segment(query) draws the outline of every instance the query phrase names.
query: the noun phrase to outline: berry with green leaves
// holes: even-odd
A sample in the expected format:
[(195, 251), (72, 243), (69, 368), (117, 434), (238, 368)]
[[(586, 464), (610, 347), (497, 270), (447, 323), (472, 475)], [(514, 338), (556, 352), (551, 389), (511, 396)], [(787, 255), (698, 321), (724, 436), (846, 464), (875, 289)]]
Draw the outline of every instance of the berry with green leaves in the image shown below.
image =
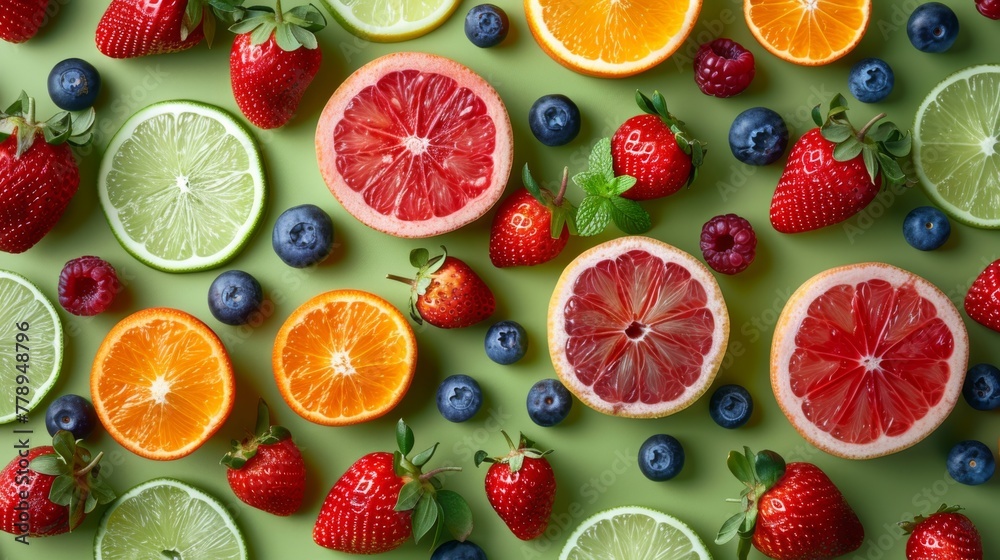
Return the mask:
[(155, 4), (155, 9), (149, 9), (148, 3), (131, 0), (112, 0), (99, 21), (95, 36), (96, 47), (107, 57), (122, 59), (177, 52), (192, 48), (204, 38), (211, 47), (218, 19), (229, 24), (238, 19), (243, 0), (161, 0)]
[(958, 506), (950, 507), (943, 503), (937, 511), (928, 516), (918, 516), (911, 521), (899, 522), (900, 526), (908, 537), (905, 550), (906, 560), (983, 560), (984, 556), (981, 535), (972, 521), (965, 514), (958, 513), (962, 508)]
[(410, 252), (410, 263), (419, 270), (413, 279), (390, 274), (387, 278), (411, 285), (410, 310), (411, 317), (418, 325), (425, 322), (440, 328), (460, 328), (473, 325), (491, 316), (496, 307), (494, 295), (485, 283), (467, 263), (449, 255), (442, 245), (443, 254), (430, 258), (429, 252), (421, 247)]
[(488, 501), (515, 536), (523, 540), (530, 540), (543, 534), (548, 526), (556, 494), (556, 481), (554, 472), (546, 457), (552, 450), (542, 451), (536, 448), (534, 443), (521, 434), (516, 446), (504, 431), (501, 431), (510, 449), (507, 455), (499, 457), (490, 457), (486, 451), (481, 450), (477, 452), (474, 459), (477, 467), (484, 462), (491, 463), (485, 478), (485, 489)]
[(557, 195), (543, 188), (534, 180), (526, 163), (522, 173), (524, 188), (516, 190), (501, 203), (492, 221), (489, 243), (489, 254), (492, 264), (499, 268), (517, 266), (532, 266), (550, 261), (558, 256), (567, 244), (570, 235), (576, 233), (575, 220), (576, 208), (564, 197), (568, 178), (568, 168), (564, 168), (562, 181)]

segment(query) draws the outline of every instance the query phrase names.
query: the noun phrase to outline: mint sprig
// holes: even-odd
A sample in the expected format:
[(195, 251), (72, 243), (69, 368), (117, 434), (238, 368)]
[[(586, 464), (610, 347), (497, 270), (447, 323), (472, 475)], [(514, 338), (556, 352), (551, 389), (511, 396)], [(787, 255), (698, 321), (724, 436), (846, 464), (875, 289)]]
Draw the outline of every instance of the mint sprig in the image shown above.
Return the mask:
[(614, 172), (610, 138), (603, 138), (596, 143), (588, 159), (589, 170), (573, 175), (573, 182), (583, 190), (587, 195), (578, 206), (576, 213), (576, 228), (579, 236), (592, 236), (603, 232), (612, 221), (619, 229), (628, 234), (641, 234), (651, 229), (651, 216), (635, 201), (620, 196), (635, 184), (636, 178), (626, 175), (616, 176)]

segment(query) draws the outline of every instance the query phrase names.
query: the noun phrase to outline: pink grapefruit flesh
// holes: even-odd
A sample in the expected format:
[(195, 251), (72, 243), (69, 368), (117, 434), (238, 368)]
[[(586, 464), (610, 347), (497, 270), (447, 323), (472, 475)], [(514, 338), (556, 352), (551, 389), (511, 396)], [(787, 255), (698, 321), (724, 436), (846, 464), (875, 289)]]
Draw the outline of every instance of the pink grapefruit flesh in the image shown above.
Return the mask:
[(968, 358), (968, 339), (965, 325), (953, 303), (935, 286), (913, 273), (882, 263), (864, 263), (831, 269), (814, 276), (794, 293), (783, 310), (775, 330), (771, 355), (771, 380), (776, 399), (793, 426), (810, 442), (831, 454), (856, 460), (887, 455), (914, 445), (935, 430), (955, 406), (963, 384)]
[(512, 134), (508, 114), (498, 94), (486, 81), (465, 66), (444, 57), (424, 53), (400, 52), (380, 57), (354, 72), (334, 93), (321, 114), (315, 138), (319, 166), (325, 182), (346, 210), (369, 227), (399, 237), (428, 237), (453, 231), (479, 218), (496, 202), (506, 187), (512, 161)]

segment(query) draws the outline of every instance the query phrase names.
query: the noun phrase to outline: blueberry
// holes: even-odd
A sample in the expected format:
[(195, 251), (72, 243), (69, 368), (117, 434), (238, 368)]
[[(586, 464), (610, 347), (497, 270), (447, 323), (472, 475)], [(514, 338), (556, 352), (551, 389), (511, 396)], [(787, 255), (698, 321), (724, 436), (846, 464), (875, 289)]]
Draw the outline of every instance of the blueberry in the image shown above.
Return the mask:
[(853, 96), (860, 101), (866, 103), (880, 102), (889, 96), (894, 86), (894, 74), (892, 68), (883, 60), (873, 57), (863, 59), (854, 64), (849, 72), (848, 86)]
[(209, 310), (216, 319), (223, 323), (230, 325), (242, 325), (247, 323), (253, 313), (257, 311), (263, 300), (263, 294), (259, 282), (251, 275), (245, 272), (237, 270), (230, 270), (220, 274), (211, 284), (208, 294), (208, 302)]
[(319, 207), (308, 203), (285, 210), (277, 219), (272, 234), (272, 247), (279, 258), (289, 266), (303, 268), (319, 263), (329, 256), (333, 248), (333, 223), (329, 216)]
[(550, 427), (560, 423), (567, 417), (572, 406), (572, 395), (560, 381), (550, 378), (539, 381), (532, 386), (528, 393), (526, 402), (528, 415), (535, 424), (545, 427)]
[(452, 422), (463, 422), (472, 418), (481, 408), (483, 401), (482, 391), (477, 381), (468, 375), (459, 374), (446, 377), (438, 387), (436, 398), (437, 407), (443, 417)]
[(492, 325), (487, 332), (484, 343), (487, 356), (493, 361), (502, 365), (508, 365), (518, 361), (526, 354), (528, 341), (524, 328), (518, 322), (506, 320), (498, 322)]
[(684, 466), (685, 454), (682, 446), (678, 440), (672, 436), (664, 434), (658, 434), (649, 437), (641, 446), (638, 455), (638, 462), (641, 472), (649, 479), (655, 481), (663, 481), (671, 479), (678, 475)]
[(751, 165), (768, 165), (778, 160), (784, 154), (789, 138), (789, 134), (786, 124), (780, 115), (774, 111), (763, 107), (754, 107), (739, 114), (732, 123), (729, 134), (729, 142), (732, 153), (739, 161)]
[(47, 408), (45, 418), (45, 424), (49, 434), (53, 435), (60, 430), (66, 430), (72, 433), (74, 439), (84, 439), (92, 432), (97, 423), (96, 413), (92, 404), (86, 398), (73, 394), (66, 394), (55, 399)]
[(560, 94), (549, 94), (541, 97), (534, 102), (529, 111), (528, 123), (531, 131), (538, 141), (547, 146), (559, 146), (569, 143), (578, 135), (581, 125), (581, 117), (578, 107), (567, 96)]
[(959, 31), (959, 21), (954, 11), (946, 5), (939, 2), (928, 2), (917, 7), (911, 14), (907, 23), (907, 35), (912, 45), (920, 51), (931, 53), (942, 53), (951, 48), (957, 38)]
[(942, 246), (950, 236), (951, 230), (950, 222), (945, 214), (933, 206), (922, 206), (911, 210), (904, 219), (903, 226), (904, 239), (914, 248), (924, 251), (934, 250)]
[(455, 541), (445, 542), (436, 549), (433, 553), (430, 560), (488, 560), (485, 552), (476, 544), (467, 540), (463, 542)]
[(481, 48), (488, 48), (500, 44), (507, 36), (509, 29), (509, 19), (504, 10), (494, 4), (480, 4), (470, 9), (466, 16), (464, 28), (467, 38), (475, 45)]
[(977, 410), (994, 410), (1000, 408), (1000, 369), (990, 364), (976, 364), (968, 370), (963, 387), (963, 396), (970, 406)]
[(64, 110), (71, 111), (77, 111), (89, 108), (93, 105), (99, 93), (101, 85), (101, 76), (95, 67), (82, 59), (70, 58), (57, 63), (50, 72), (48, 79), (48, 90), (50, 97), (55, 105)]
[(948, 454), (947, 463), (947, 471), (953, 479), (960, 483), (968, 485), (976, 485), (983, 484), (991, 478), (995, 471), (996, 463), (990, 448), (982, 442), (974, 440), (965, 440), (954, 445)]
[(743, 426), (751, 417), (753, 410), (753, 401), (749, 392), (743, 386), (732, 384), (721, 386), (714, 392), (710, 400), (709, 407), (710, 416), (717, 424), (725, 428), (733, 429)]

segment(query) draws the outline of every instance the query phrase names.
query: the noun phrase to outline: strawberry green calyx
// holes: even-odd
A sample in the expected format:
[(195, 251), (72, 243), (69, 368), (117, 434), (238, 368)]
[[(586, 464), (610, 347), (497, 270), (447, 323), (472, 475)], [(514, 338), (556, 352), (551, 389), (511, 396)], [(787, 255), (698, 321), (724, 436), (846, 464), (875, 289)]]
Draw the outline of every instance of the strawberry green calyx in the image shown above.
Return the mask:
[(431, 258), (428, 250), (423, 248), (413, 249), (409, 256), (410, 264), (418, 269), (416, 277), (412, 279), (392, 274), (386, 275), (389, 279), (411, 285), (411, 296), (409, 301), (410, 315), (414, 322), (421, 326), (424, 321), (416, 307), (418, 297), (424, 295), (432, 282), (432, 276), (443, 266), (447, 256), (447, 249), (442, 245), (443, 254)]
[(230, 26), (242, 17), (246, 10), (241, 6), (244, 0), (188, 0), (182, 20), (180, 32), (180, 40), (185, 41), (192, 32), (201, 24), (207, 42), (210, 48), (214, 38), (216, 26), (216, 18)]
[(936, 514), (949, 513), (956, 513), (964, 509), (962, 506), (947, 506), (946, 504), (942, 504), (935, 512), (927, 516), (921, 515), (917, 516), (911, 521), (902, 521), (898, 522), (898, 525), (902, 530), (904, 534), (911, 534), (919, 524)]
[(232, 440), (232, 450), (224, 455), (220, 463), (232, 469), (240, 469), (256, 454), (260, 445), (269, 445), (278, 443), (291, 437), (290, 432), (284, 427), (270, 424), (270, 418), (269, 409), (265, 401), (261, 398), (258, 403), (258, 412), (254, 432), (242, 442)]
[(684, 127), (684, 122), (678, 119), (669, 112), (664, 96), (654, 89), (652, 99), (637, 90), (635, 98), (637, 104), (643, 112), (657, 116), (666, 124), (673, 134), (678, 146), (683, 152), (691, 157), (692, 169), (687, 181), (688, 187), (697, 179), (699, 169), (704, 162), (704, 158), (707, 153), (707, 144), (693, 137)]
[(282, 12), (280, 0), (275, 0), (275, 8), (256, 6), (248, 8), (239, 14), (239, 20), (229, 28), (231, 32), (238, 34), (250, 33), (250, 44), (259, 45), (265, 43), (273, 35), (276, 43), (282, 50), (290, 52), (299, 48), (314, 49), (318, 48), (318, 42), (314, 34), (326, 26), (326, 19), (316, 6), (310, 4), (293, 8), (286, 12)]
[(748, 447), (744, 447), (744, 452), (730, 451), (727, 460), (728, 468), (745, 486), (741, 493), (740, 498), (727, 500), (740, 503), (743, 510), (725, 521), (715, 540), (716, 544), (725, 544), (738, 535), (739, 541), (737, 553), (740, 560), (746, 560), (750, 550), (757, 518), (758, 503), (762, 495), (775, 485), (784, 474), (786, 465), (784, 459), (774, 451), (764, 450), (755, 454)]
[(473, 525), (472, 512), (464, 498), (456, 492), (444, 489), (437, 475), (449, 471), (461, 471), (462, 467), (450, 466), (442, 467), (426, 472), (421, 471), (432, 457), (438, 446), (437, 442), (431, 447), (409, 458), (415, 441), (413, 431), (401, 418), (397, 423), (396, 436), (398, 450), (393, 453), (393, 465), (395, 472), (404, 482), (395, 506), (395, 511), (411, 511), (412, 530), (415, 542), (433, 531), (431, 546), (432, 551), (440, 541), (443, 531), (447, 530), (455, 540), (464, 541), (472, 531)]
[(505, 431), (501, 431), (511, 451), (505, 456), (501, 457), (490, 457), (486, 451), (482, 450), (477, 451), (474, 457), (474, 462), (478, 468), (483, 462), (505, 464), (509, 466), (511, 472), (518, 472), (522, 466), (525, 458), (540, 459), (553, 452), (550, 450), (540, 450), (535, 447), (535, 443), (520, 433), (517, 446)]
[(85, 515), (90, 512), (99, 504), (111, 503), (116, 497), (115, 492), (111, 489), (101, 471), (99, 464), (103, 456), (103, 451), (92, 457), (89, 450), (78, 445), (69, 431), (59, 430), (53, 437), (53, 453), (41, 455), (32, 460), (28, 468), (38, 473), (55, 477), (52, 484), (48, 498), (53, 504), (68, 506), (68, 524), (70, 532), (81, 523)]
[(4, 141), (13, 134), (17, 134), (17, 148), (14, 158), (18, 158), (32, 146), (40, 131), (43, 135), (46, 142), (53, 145), (65, 143), (75, 146), (85, 146), (93, 140), (92, 128), (96, 119), (96, 113), (92, 107), (84, 111), (76, 113), (61, 111), (42, 123), (35, 120), (35, 100), (22, 91), (18, 99), (0, 114), (0, 141)]
[(577, 235), (575, 219), (577, 209), (564, 197), (568, 182), (568, 167), (564, 167), (560, 187), (558, 193), (554, 195), (548, 190), (543, 188), (535, 181), (530, 172), (527, 164), (525, 164), (522, 171), (522, 180), (526, 189), (534, 198), (551, 212), (551, 237), (556, 240), (561, 236), (564, 226), (568, 228), (570, 235)]
[(636, 184), (636, 179), (628, 175), (615, 176), (610, 138), (603, 138), (596, 143), (588, 159), (589, 170), (574, 175), (573, 180), (587, 195), (581, 202), (576, 212), (576, 226), (579, 236), (592, 236), (603, 232), (610, 222), (614, 222), (617, 227), (627, 234), (639, 234), (648, 231), (652, 226), (650, 215), (635, 201), (620, 196)]
[(819, 127), (822, 137), (836, 145), (833, 154), (834, 159), (841, 162), (849, 161), (861, 154), (872, 184), (880, 174), (884, 182), (893, 185), (904, 184), (907, 180), (898, 161), (909, 155), (911, 147), (911, 139), (909, 131), (903, 132), (894, 123), (887, 121), (875, 126), (879, 121), (886, 117), (885, 113), (878, 114), (859, 130), (854, 129), (847, 116), (847, 103), (844, 97), (838, 94), (831, 100), (828, 113), (824, 121), (819, 104), (812, 109), (812, 118)]

